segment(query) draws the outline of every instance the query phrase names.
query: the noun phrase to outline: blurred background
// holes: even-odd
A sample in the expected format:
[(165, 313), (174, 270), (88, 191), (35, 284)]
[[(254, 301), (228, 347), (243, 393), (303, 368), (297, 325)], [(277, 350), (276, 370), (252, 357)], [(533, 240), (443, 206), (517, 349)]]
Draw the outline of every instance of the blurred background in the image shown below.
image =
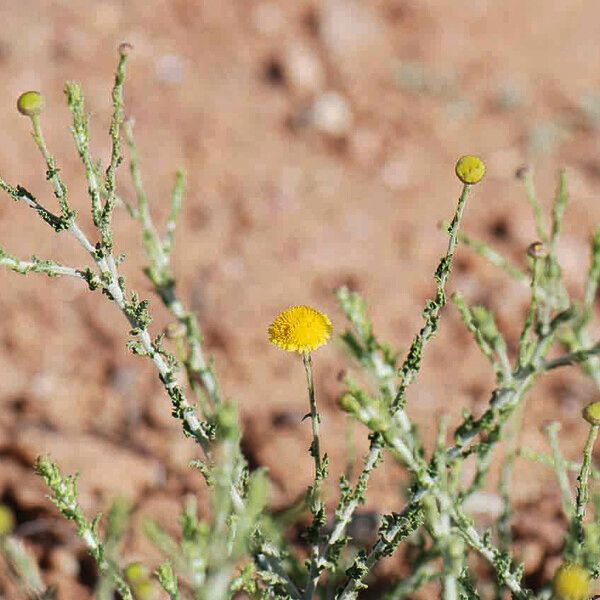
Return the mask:
[[(422, 306), (433, 290), (433, 272), (447, 241), (438, 224), (451, 217), (460, 188), (452, 170), (459, 155), (476, 152), (487, 161), (488, 175), (472, 194), (464, 228), (494, 245), (522, 265), (535, 230), (522, 183), (513, 176), (520, 165), (532, 165), (543, 205), (550, 206), (559, 167), (568, 168), (571, 201), (560, 252), (572, 292), (581, 295), (593, 226), (600, 218), (600, 5), (594, 0), (529, 1), (349, 0), (124, 0), (82, 1), (0, 0), (0, 173), (12, 184), (23, 184), (51, 206), (54, 199), (25, 119), (15, 110), (16, 98), (24, 90), (37, 89), (46, 94), (45, 130), (84, 226), (91, 232), (86, 186), (70, 133), (62, 86), (68, 79), (82, 82), (92, 116), (93, 152), (105, 161), (109, 156), (110, 90), (120, 41), (133, 44), (126, 93), (127, 115), (134, 117), (146, 185), (159, 222), (165, 222), (176, 167), (187, 169), (189, 187), (177, 236), (174, 262), (181, 295), (199, 315), (227, 398), (240, 403), (245, 428), (244, 449), (252, 465), (270, 468), (273, 506), (283, 508), (305, 491), (311, 471), (304, 379), (301, 362), (269, 345), (265, 329), (277, 312), (291, 304), (309, 303), (330, 314), (339, 334), (345, 326), (333, 290), (346, 283), (367, 297), (378, 335), (403, 352), (419, 326)], [(88, 513), (105, 509), (115, 496), (128, 496), (139, 512), (172, 528), (184, 494), (197, 494), (202, 509), (204, 497), (202, 478), (187, 467), (197, 448), (181, 435), (151, 366), (126, 352), (127, 326), (113, 306), (77, 282), (0, 271), (0, 497), (17, 515), (17, 531), (39, 556), (49, 581), (61, 581), (61, 598), (87, 598), (95, 576), (73, 529), (56, 515), (30, 465), (38, 454), (49, 451), (66, 472), (81, 471), (81, 501)], [(464, 405), (479, 413), (487, 404), (494, 377), (452, 308), (448, 307), (440, 334), (427, 353), (422, 377), (409, 394), (409, 412), (430, 439), (440, 413), (458, 417)], [(540, 477), (540, 467), (518, 462), (514, 494), (522, 511), (514, 524), (530, 577), (546, 577), (555, 569), (563, 529), (556, 486)], [(584, 376), (574, 370), (547, 378), (530, 396), (524, 444), (536, 449), (546, 448), (541, 426), (559, 419), (567, 457), (579, 456), (585, 428), (578, 414), (596, 392)], [(509, 341), (516, 340), (529, 291), (463, 248), (450, 287), (495, 310)], [(78, 268), (88, 260), (71, 240), (54, 232), (6, 196), (0, 203), (0, 246), (19, 257), (55, 258)], [(336, 342), (314, 354), (325, 449), (332, 458), (333, 483), (346, 464), (347, 422), (336, 403), (340, 370), (350, 364)], [(148, 298), (138, 228), (121, 210), (115, 221), (117, 248), (129, 257), (124, 269), (131, 286)], [(401, 477), (397, 468), (388, 465), (375, 475), (364, 514), (400, 508)], [(127, 557), (155, 563), (159, 556), (140, 533), (127, 539)], [(155, 334), (169, 321), (154, 297)], [(133, 198), (126, 165), (119, 174), (122, 196)], [(366, 432), (356, 429), (358, 449), (366, 447)], [(494, 503), (494, 496), (483, 495), (480, 503)]]

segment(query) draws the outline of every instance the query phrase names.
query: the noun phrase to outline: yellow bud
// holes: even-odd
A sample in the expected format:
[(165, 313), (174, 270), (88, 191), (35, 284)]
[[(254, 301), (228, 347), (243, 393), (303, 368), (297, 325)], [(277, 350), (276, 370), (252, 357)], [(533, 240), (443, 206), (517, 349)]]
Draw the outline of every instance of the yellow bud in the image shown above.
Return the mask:
[(44, 96), (39, 91), (27, 91), (20, 95), (17, 101), (17, 108), (20, 113), (25, 116), (31, 117), (39, 115), (44, 110), (45, 104)]
[(573, 563), (565, 563), (560, 566), (555, 575), (553, 585), (555, 597), (559, 600), (588, 600), (591, 592), (590, 575), (588, 571), (582, 567)]
[(13, 513), (11, 509), (7, 506), (3, 504), (0, 504), (0, 537), (10, 534), (13, 530), (15, 525), (15, 518)]
[(148, 579), (138, 583), (133, 586), (133, 589), (136, 600), (158, 600), (158, 592), (157, 588), (152, 580)]
[(583, 410), (583, 416), (586, 421), (592, 425), (600, 425), (600, 401), (596, 401), (587, 405)]
[(148, 580), (149, 576), (149, 571), (147, 567), (143, 564), (139, 562), (132, 562), (126, 567), (125, 572), (125, 578), (132, 584), (136, 584)]
[(460, 158), (456, 164), (455, 171), (458, 178), (465, 184), (476, 184), (482, 180), (486, 171), (485, 163), (478, 157), (473, 155), (467, 155)]

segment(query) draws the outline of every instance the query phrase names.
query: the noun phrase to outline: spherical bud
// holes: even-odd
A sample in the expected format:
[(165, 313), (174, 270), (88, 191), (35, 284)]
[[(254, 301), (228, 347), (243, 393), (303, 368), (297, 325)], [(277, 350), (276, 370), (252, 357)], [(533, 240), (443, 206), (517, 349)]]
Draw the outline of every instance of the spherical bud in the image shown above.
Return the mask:
[(159, 597), (158, 589), (152, 580), (148, 579), (137, 583), (134, 587), (135, 596), (137, 600), (157, 600)]
[(32, 117), (39, 115), (44, 110), (45, 104), (44, 96), (39, 91), (27, 91), (20, 95), (17, 101), (17, 108), (20, 113), (25, 116)]
[(481, 181), (485, 175), (486, 169), (485, 163), (478, 157), (473, 155), (467, 155), (460, 158), (456, 164), (455, 171), (458, 178), (465, 184), (475, 184)]
[(126, 42), (124, 42), (119, 45), (118, 49), (120, 57), (121, 56), (128, 56), (133, 49), (133, 47), (130, 43)]
[(527, 250), (528, 256), (534, 259), (542, 259), (548, 257), (548, 251), (545, 245), (541, 241), (536, 241), (529, 246)]
[(553, 585), (555, 597), (559, 600), (588, 600), (591, 592), (590, 574), (585, 568), (573, 563), (565, 563), (560, 566), (555, 575)]
[(145, 581), (150, 577), (149, 569), (145, 565), (138, 561), (130, 563), (125, 570), (125, 576), (128, 582), (132, 584), (136, 584), (140, 582)]
[(6, 536), (12, 532), (14, 528), (15, 524), (15, 518), (13, 513), (11, 509), (7, 506), (3, 504), (0, 504), (0, 537)]
[(589, 404), (584, 408), (582, 413), (585, 420), (591, 425), (600, 425), (600, 401), (596, 401)]

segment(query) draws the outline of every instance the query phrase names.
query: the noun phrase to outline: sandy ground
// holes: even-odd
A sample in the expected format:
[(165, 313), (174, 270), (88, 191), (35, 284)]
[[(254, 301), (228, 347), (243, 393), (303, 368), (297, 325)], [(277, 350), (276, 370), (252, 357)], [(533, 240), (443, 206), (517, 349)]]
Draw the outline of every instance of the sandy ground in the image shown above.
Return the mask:
[[(329, 312), (338, 333), (345, 323), (332, 292), (344, 282), (361, 291), (370, 303), (377, 332), (399, 349), (406, 349), (420, 321), (420, 310), (433, 287), (432, 273), (446, 241), (437, 224), (450, 217), (460, 189), (452, 170), (457, 156), (478, 152), (488, 163), (488, 174), (469, 204), (465, 229), (494, 243), (520, 264), (536, 232), (515, 169), (525, 163), (535, 166), (540, 195), (548, 207), (560, 165), (568, 167), (572, 200), (560, 250), (570, 287), (578, 294), (584, 278), (590, 232), (599, 218), (600, 164), (600, 42), (597, 35), (600, 6), (593, 0), (470, 2), (384, 0), (260, 1), (256, 0), (55, 2), (2, 0), (0, 47), (0, 171), (8, 181), (23, 184), (51, 203), (51, 194), (24, 118), (14, 109), (17, 96), (25, 89), (41, 89), (47, 97), (46, 132), (85, 226), (89, 225), (86, 189), (71, 140), (62, 89), (66, 79), (82, 82), (93, 119), (94, 151), (105, 160), (109, 154), (110, 87), (118, 43), (125, 39), (134, 45), (126, 94), (127, 113), (135, 117), (146, 183), (159, 218), (165, 218), (175, 168), (188, 170), (189, 189), (177, 238), (175, 265), (181, 294), (200, 315), (226, 396), (240, 403), (247, 433), (244, 445), (253, 463), (271, 469), (274, 506), (283, 507), (304, 490), (310, 479), (309, 427), (300, 423), (306, 403), (301, 363), (268, 345), (265, 328), (280, 308), (306, 302)], [(1, 272), (0, 299), (0, 498), (18, 512), (19, 532), (40, 556), (49, 581), (61, 582), (61, 599), (85, 598), (93, 577), (73, 530), (58, 519), (30, 465), (37, 454), (49, 451), (67, 472), (81, 471), (81, 500), (87, 511), (103, 510), (117, 494), (131, 497), (141, 514), (168, 523), (186, 493), (204, 494), (202, 482), (186, 466), (197, 450), (181, 436), (149, 364), (126, 353), (127, 328), (112, 305), (75, 282)], [(492, 386), (492, 373), (461, 325), (454, 309), (448, 308), (440, 334), (428, 351), (421, 379), (410, 392), (409, 412), (430, 439), (435, 418), (445, 412), (457, 419), (463, 406), (482, 411)], [(553, 569), (564, 525), (558, 517), (558, 493), (549, 473), (519, 462), (515, 495), (524, 511), (516, 529), (532, 580), (540, 581)], [(529, 396), (525, 444), (545, 449), (541, 425), (560, 419), (567, 456), (578, 457), (585, 433), (578, 411), (596, 393), (590, 382), (576, 371), (549, 378)], [(496, 310), (508, 339), (514, 341), (529, 292), (463, 249), (450, 287)], [(71, 240), (55, 234), (7, 198), (0, 205), (0, 243), (15, 255), (59, 259), (78, 267), (87, 261)], [(336, 405), (339, 371), (349, 363), (336, 343), (315, 354), (317, 385), (323, 408), (323, 431), (335, 474), (344, 469), (347, 421)], [(117, 246), (129, 256), (125, 270), (131, 286), (148, 296), (137, 228), (121, 213), (116, 221)], [(401, 507), (399, 471), (390, 464), (375, 475), (366, 510), (393, 510)], [(139, 534), (131, 535), (126, 556), (156, 562), (159, 556)], [(169, 321), (155, 300), (156, 332)], [(124, 197), (132, 197), (125, 168), (120, 175)]]

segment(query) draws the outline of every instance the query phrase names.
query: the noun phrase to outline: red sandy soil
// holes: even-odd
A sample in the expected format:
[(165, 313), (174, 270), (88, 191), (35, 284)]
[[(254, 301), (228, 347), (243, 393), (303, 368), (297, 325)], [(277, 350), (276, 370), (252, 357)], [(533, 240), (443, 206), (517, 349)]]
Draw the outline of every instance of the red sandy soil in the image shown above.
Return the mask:
[[(290, 304), (311, 303), (330, 314), (338, 333), (345, 323), (332, 292), (344, 282), (361, 291), (369, 302), (377, 332), (399, 349), (406, 349), (420, 322), (420, 312), (433, 287), (432, 271), (447, 242), (437, 223), (450, 217), (460, 188), (452, 169), (457, 156), (475, 152), (486, 158), (488, 174), (468, 205), (465, 229), (494, 243), (520, 264), (535, 232), (522, 184), (513, 174), (524, 163), (535, 165), (540, 196), (548, 207), (560, 165), (568, 168), (572, 199), (560, 248), (570, 287), (578, 294), (584, 279), (590, 232), (600, 216), (600, 152), (597, 123), (580, 107), (600, 91), (599, 3), (593, 0), (551, 2), (506, 0), (502, 2), (375, 0), (257, 0), (0, 2), (0, 132), (0, 172), (50, 201), (52, 195), (23, 117), (14, 108), (19, 92), (39, 88), (47, 95), (46, 132), (85, 226), (89, 226), (86, 188), (68, 129), (69, 115), (61, 92), (66, 79), (82, 82), (93, 119), (94, 152), (106, 159), (109, 154), (110, 89), (118, 42), (133, 43), (126, 112), (135, 117), (146, 182), (159, 219), (165, 219), (175, 167), (186, 167), (190, 185), (177, 237), (175, 265), (181, 294), (200, 315), (226, 396), (240, 403), (246, 431), (245, 448), (254, 462), (271, 469), (273, 505), (281, 508), (304, 491), (310, 478), (304, 380), (301, 362), (269, 345), (264, 331), (276, 312)], [(18, 532), (41, 558), (49, 582), (60, 581), (61, 599), (84, 598), (89, 594), (89, 564), (72, 528), (60, 520), (30, 466), (36, 455), (49, 451), (66, 472), (81, 471), (81, 502), (89, 514), (104, 509), (117, 494), (132, 498), (140, 515), (152, 515), (169, 528), (186, 492), (206, 497), (202, 481), (186, 465), (197, 449), (181, 435), (150, 364), (126, 352), (127, 327), (112, 305), (77, 282), (1, 272), (0, 372), (0, 498), (18, 511)], [(436, 418), (446, 412), (457, 420), (464, 405), (480, 413), (488, 399), (494, 378), (452, 308), (447, 308), (439, 337), (428, 350), (422, 375), (410, 393), (409, 412), (430, 440)], [(515, 526), (529, 574), (546, 578), (555, 566), (564, 524), (558, 516), (558, 493), (550, 472), (520, 461), (514, 493), (522, 512)], [(549, 378), (529, 395), (524, 444), (545, 450), (542, 424), (559, 419), (566, 455), (576, 459), (584, 442), (580, 408), (595, 394), (592, 384), (575, 369)], [(529, 292), (462, 248), (450, 288), (494, 309), (510, 341), (515, 341)], [(13, 254), (58, 259), (76, 267), (88, 263), (73, 241), (51, 232), (25, 208), (5, 199), (0, 204), (0, 243)], [(323, 434), (335, 477), (343, 469), (346, 453), (346, 419), (336, 405), (339, 371), (349, 363), (337, 343), (315, 353), (317, 385), (323, 411)], [(121, 212), (116, 221), (117, 246), (128, 254), (127, 281), (145, 296), (152, 294), (142, 274), (139, 229)], [(401, 506), (399, 469), (389, 464), (374, 476), (366, 510), (391, 511)], [(127, 540), (126, 557), (156, 563), (160, 556), (138, 532)], [(169, 322), (165, 311), (153, 300), (156, 333)], [(124, 197), (132, 196), (126, 168), (119, 173)], [(425, 72), (425, 81), (414, 85), (415, 64)]]

